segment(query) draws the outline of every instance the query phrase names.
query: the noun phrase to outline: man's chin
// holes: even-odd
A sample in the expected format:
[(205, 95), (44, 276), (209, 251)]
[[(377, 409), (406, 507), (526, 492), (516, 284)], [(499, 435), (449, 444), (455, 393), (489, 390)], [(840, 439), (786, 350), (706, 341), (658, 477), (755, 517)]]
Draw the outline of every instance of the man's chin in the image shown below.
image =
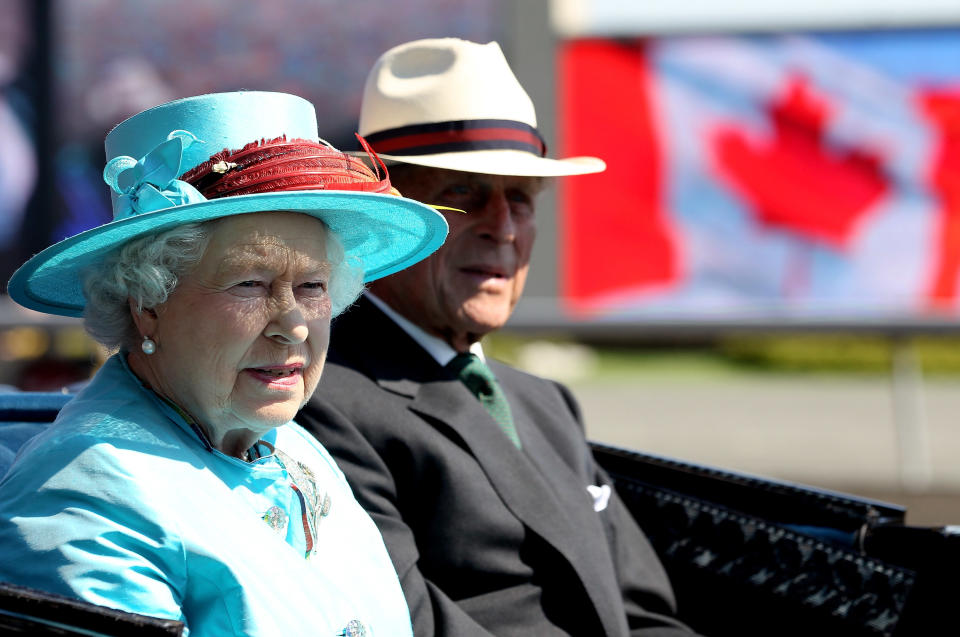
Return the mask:
[(462, 323), (465, 331), (472, 334), (476, 334), (479, 338), (490, 332), (498, 330), (504, 326), (510, 316), (510, 310), (499, 309), (497, 310), (475, 311), (465, 311), (462, 316)]

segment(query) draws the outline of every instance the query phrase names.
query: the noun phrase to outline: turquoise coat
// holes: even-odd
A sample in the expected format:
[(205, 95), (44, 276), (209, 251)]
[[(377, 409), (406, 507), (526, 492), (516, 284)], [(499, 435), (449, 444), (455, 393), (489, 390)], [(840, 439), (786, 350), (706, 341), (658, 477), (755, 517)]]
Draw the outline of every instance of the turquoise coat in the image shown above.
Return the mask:
[[(210, 448), (177, 412), (140, 383), (119, 355), (108, 360), (88, 386), (66, 405), (53, 425), (26, 444), (0, 483), (0, 579), (136, 613), (184, 621), (192, 635), (348, 635), (362, 627), (368, 636), (411, 635), (410, 618), (400, 585), (377, 528), (356, 501), (336, 463), (314, 438), (293, 422), (272, 431), (263, 439), (282, 454), (259, 443), (255, 450), (265, 455), (249, 463)], [(329, 498), (316, 526), (316, 541), (309, 558), (301, 496), (290, 484), (297, 477), (303, 494), (303, 472), (286, 466), (298, 462), (314, 474), (319, 499)]]

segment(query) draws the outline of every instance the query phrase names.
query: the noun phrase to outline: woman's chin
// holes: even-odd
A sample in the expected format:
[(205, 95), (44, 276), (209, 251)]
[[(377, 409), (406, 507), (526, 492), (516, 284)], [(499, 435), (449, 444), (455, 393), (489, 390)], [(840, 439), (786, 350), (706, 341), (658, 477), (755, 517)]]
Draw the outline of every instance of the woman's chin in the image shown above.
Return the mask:
[(270, 383), (265, 383), (251, 375), (247, 375), (246, 379), (249, 384), (245, 386), (241, 385), (238, 389), (242, 389), (243, 400), (248, 412), (257, 420), (261, 421), (270, 428), (282, 425), (292, 420), (305, 401), (304, 383), (302, 377), (298, 374), (292, 379), (286, 379), (282, 382)]
[(265, 431), (281, 426), (290, 422), (295, 416), (302, 404), (302, 398), (291, 398), (287, 400), (251, 406), (251, 419), (259, 424), (261, 428)]

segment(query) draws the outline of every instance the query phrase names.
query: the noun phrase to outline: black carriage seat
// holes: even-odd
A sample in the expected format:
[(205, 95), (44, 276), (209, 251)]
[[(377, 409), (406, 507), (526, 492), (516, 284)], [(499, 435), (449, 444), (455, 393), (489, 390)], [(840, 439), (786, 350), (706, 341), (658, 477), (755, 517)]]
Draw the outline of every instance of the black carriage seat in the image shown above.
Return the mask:
[[(593, 454), (614, 481), (616, 488), (658, 552), (675, 587), (680, 618), (707, 637), (842, 635), (853, 637), (891, 637), (940, 634), (954, 622), (949, 610), (960, 591), (955, 578), (960, 569), (960, 527), (918, 527), (905, 525), (905, 509), (897, 505), (594, 443)], [(127, 614), (0, 582), (0, 629), (11, 627), (25, 633), (22, 622), (35, 622), (28, 634), (127, 634), (131, 625), (141, 634), (180, 635), (182, 624)], [(0, 475), (4, 474), (20, 446), (52, 421), (71, 395), (58, 393), (0, 392)], [(55, 619), (89, 632), (42, 632)], [(159, 632), (146, 633), (143, 621)], [(110, 625), (128, 628), (111, 633)]]

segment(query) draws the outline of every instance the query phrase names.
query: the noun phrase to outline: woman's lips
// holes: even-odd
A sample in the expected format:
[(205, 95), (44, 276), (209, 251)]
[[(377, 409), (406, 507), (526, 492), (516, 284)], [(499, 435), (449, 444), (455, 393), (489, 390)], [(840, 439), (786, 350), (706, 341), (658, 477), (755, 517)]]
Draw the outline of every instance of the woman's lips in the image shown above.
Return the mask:
[(302, 365), (289, 365), (287, 366), (272, 366), (256, 368), (246, 368), (245, 372), (257, 380), (273, 388), (288, 388), (300, 385), (302, 377)]

